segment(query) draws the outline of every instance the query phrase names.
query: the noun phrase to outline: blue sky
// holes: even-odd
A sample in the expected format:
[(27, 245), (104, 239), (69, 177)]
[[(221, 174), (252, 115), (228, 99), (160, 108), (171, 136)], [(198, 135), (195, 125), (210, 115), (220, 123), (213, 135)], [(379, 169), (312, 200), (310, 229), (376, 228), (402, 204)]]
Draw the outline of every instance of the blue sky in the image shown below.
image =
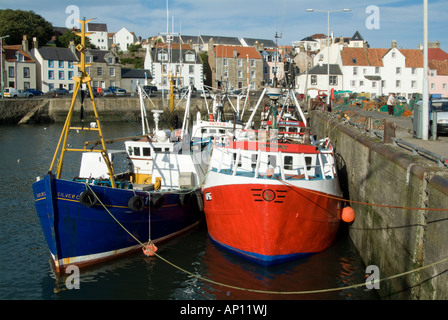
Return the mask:
[[(342, 36), (351, 37), (357, 30), (373, 48), (390, 48), (392, 40), (396, 40), (399, 48), (414, 49), (423, 42), (423, 0), (398, 1), (386, 0), (341, 0), (337, 2), (333, 0), (314, 1), (310, 0), (169, 0), (169, 28), (171, 32), (194, 36), (198, 34), (269, 39), (275, 40), (275, 34), (281, 35), (277, 42), (282, 45), (289, 45), (293, 42), (315, 33), (327, 33), (327, 13), (307, 12), (308, 7), (317, 10), (337, 10), (349, 8), (351, 12), (335, 12), (330, 14), (330, 29), (336, 37)], [(166, 0), (83, 0), (75, 1), (41, 0), (37, 1), (23, 0), (0, 0), (0, 8), (31, 10), (39, 14), (56, 26), (65, 26), (70, 13), (65, 13), (68, 6), (75, 5), (79, 8), (80, 17), (95, 18), (94, 22), (108, 24), (108, 32), (116, 32), (124, 27), (144, 38), (166, 32), (167, 26)], [(429, 41), (440, 41), (442, 49), (448, 52), (448, 0), (429, 0)], [(369, 6), (373, 6), (379, 15), (374, 15), (373, 11), (365, 12)], [(366, 21), (371, 22), (370, 27), (366, 26)], [(374, 28), (372, 28), (374, 22), (379, 22)]]

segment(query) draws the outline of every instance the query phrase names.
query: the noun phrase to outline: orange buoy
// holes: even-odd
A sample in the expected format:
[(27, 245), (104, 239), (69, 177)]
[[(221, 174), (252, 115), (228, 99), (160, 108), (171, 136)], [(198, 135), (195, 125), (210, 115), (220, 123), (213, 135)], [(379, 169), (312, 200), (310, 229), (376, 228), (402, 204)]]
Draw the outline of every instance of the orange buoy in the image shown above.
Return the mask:
[(157, 251), (157, 247), (153, 244), (151, 243), (142, 248), (143, 252), (146, 256), (154, 256), (156, 251)]
[(342, 220), (347, 223), (350, 223), (354, 221), (355, 219), (355, 212), (352, 207), (347, 206), (342, 209)]
[(213, 114), (209, 114), (209, 120), (210, 122), (214, 122), (214, 115)]

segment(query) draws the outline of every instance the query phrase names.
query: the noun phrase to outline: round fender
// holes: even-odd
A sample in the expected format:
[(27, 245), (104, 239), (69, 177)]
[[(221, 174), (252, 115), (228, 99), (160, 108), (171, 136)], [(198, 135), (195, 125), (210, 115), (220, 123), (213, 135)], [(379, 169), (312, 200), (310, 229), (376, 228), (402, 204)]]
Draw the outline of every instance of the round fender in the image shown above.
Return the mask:
[(144, 200), (141, 196), (135, 195), (134, 196), (130, 198), (128, 202), (128, 206), (131, 210), (139, 212), (143, 211), (144, 207)]
[(191, 199), (191, 193), (183, 193), (179, 195), (179, 204), (182, 206), (187, 206)]
[(90, 208), (91, 207), (96, 204), (97, 204), (98, 200), (94, 194), (91, 190), (85, 190), (80, 194), (79, 198), (79, 202), (83, 205)]
[(158, 209), (163, 206), (163, 205), (165, 202), (165, 198), (163, 195), (159, 194), (153, 194), (151, 197), (151, 208), (154, 209)]

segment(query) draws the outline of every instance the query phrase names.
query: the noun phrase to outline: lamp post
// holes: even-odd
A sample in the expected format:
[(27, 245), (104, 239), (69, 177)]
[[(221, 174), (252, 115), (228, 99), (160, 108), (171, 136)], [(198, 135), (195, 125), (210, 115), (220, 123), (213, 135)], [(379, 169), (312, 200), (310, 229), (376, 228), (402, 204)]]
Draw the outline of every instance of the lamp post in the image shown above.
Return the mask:
[(2, 60), (3, 54), (3, 39), (10, 37), (8, 36), (10, 35), (5, 35), (7, 36), (0, 37), (0, 67), (1, 81), (0, 79), (1, 90), (0, 95), (1, 93), (1, 97), (3, 100), (4, 83), (3, 82), (3, 58)]
[(347, 12), (351, 11), (351, 9), (333, 10), (320, 10), (308, 9), (305, 11), (310, 12), (322, 12), (327, 13), (327, 24), (328, 28), (327, 47), (327, 69), (328, 83), (327, 100), (327, 104), (330, 104), (330, 13), (335, 12)]

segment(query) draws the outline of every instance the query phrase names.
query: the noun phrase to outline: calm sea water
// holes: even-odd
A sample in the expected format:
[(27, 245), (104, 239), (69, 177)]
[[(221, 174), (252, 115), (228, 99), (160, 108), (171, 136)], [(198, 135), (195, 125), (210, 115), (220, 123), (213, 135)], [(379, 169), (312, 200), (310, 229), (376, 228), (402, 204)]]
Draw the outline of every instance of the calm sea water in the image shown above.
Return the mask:
[[(52, 270), (48, 251), (34, 207), (32, 184), (38, 176), (43, 176), (48, 170), (63, 124), (42, 125), (0, 126), (0, 178), (0, 300), (35, 300), (108, 299), (181, 300), (280, 300), (297, 299), (363, 300), (378, 299), (375, 291), (364, 287), (317, 294), (279, 294), (250, 292), (246, 289), (280, 292), (303, 291), (338, 288), (365, 282), (365, 268), (347, 234), (342, 230), (336, 243), (328, 250), (305, 259), (267, 268), (247, 262), (215, 246), (208, 237), (205, 223), (194, 230), (160, 246), (158, 252), (166, 261), (156, 257), (147, 257), (140, 252), (109, 262), (80, 270), (80, 289), (67, 289), (65, 277), (56, 277)], [(112, 123), (103, 123), (103, 131), (106, 138), (139, 134), (138, 124)], [(79, 158), (67, 158), (64, 168), (65, 174), (71, 177), (77, 174)], [(72, 133), (70, 144), (95, 138), (92, 132), (89, 138), (82, 134)], [(198, 275), (204, 279), (193, 277), (190, 273)]]

